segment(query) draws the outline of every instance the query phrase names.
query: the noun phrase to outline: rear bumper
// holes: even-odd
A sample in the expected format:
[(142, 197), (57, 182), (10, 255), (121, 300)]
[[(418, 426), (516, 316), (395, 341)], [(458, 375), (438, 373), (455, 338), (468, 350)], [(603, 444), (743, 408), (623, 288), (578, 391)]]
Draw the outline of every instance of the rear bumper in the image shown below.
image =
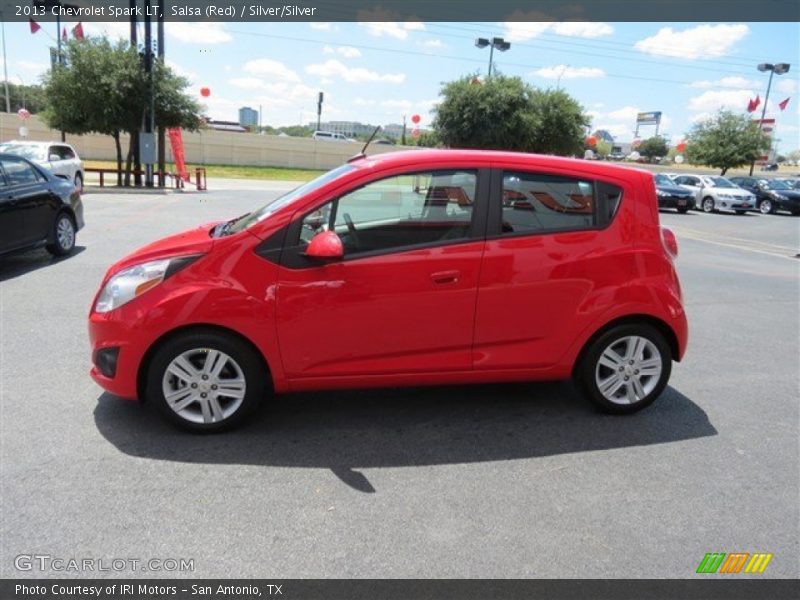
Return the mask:
[(685, 208), (694, 209), (696, 203), (694, 197), (685, 198), (672, 196), (664, 197), (658, 196), (658, 202), (659, 208)]

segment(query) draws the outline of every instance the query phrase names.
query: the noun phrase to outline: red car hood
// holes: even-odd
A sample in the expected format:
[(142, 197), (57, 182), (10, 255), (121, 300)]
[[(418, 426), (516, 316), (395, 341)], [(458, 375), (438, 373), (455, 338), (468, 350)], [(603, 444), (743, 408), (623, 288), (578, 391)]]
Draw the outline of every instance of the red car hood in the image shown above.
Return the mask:
[(209, 252), (214, 244), (215, 238), (211, 237), (210, 232), (219, 222), (214, 222), (161, 239), (136, 250), (110, 267), (106, 276), (112, 275), (127, 267), (154, 260), (176, 256), (183, 256), (195, 254), (203, 254)]

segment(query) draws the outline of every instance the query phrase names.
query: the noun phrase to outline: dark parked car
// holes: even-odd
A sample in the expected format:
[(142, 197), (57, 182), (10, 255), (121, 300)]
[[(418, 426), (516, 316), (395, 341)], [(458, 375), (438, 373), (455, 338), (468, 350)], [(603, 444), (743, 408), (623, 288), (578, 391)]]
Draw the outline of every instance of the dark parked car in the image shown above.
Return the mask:
[(654, 176), (655, 183), (659, 208), (674, 208), (681, 213), (686, 213), (691, 209), (695, 208), (695, 198), (692, 192), (678, 185), (670, 178), (666, 175), (659, 173)]
[(789, 177), (785, 178), (784, 177), (776, 179), (786, 184), (794, 190), (800, 190), (800, 177)]
[(787, 211), (796, 216), (800, 216), (800, 190), (793, 189), (789, 184), (781, 180), (750, 177), (735, 177), (730, 180), (741, 187), (750, 191), (756, 195), (756, 204), (759, 211), (763, 214), (773, 214), (780, 210)]
[(18, 156), (0, 153), (0, 255), (13, 251), (37, 247), (44, 245), (51, 254), (58, 256), (65, 255), (71, 252), (75, 246), (76, 232), (84, 226), (83, 207), (79, 193), (72, 182), (48, 172), (28, 160)]

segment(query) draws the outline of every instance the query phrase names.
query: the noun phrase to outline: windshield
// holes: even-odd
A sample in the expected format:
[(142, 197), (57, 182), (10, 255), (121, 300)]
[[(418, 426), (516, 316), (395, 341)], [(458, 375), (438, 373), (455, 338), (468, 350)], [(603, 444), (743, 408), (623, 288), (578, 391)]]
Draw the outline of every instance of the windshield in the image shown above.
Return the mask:
[(0, 144), (0, 152), (11, 154), (32, 160), (44, 160), (44, 146), (21, 144), (6, 143), (8, 144)]
[(656, 185), (667, 186), (674, 186), (675, 184), (669, 177), (663, 174), (659, 174), (655, 175)]
[(296, 188), (257, 210), (247, 214), (237, 219), (226, 229), (226, 233), (235, 233), (243, 230), (263, 220), (276, 211), (291, 203), (295, 200), (331, 182), (341, 176), (352, 171), (355, 167), (345, 164), (326, 173)]
[(760, 183), (764, 185), (767, 189), (774, 190), (790, 190), (792, 189), (789, 185), (782, 181), (776, 180), (760, 180)]
[(719, 188), (736, 188), (737, 186), (729, 180), (723, 177), (709, 177), (708, 180), (710, 180), (713, 186)]

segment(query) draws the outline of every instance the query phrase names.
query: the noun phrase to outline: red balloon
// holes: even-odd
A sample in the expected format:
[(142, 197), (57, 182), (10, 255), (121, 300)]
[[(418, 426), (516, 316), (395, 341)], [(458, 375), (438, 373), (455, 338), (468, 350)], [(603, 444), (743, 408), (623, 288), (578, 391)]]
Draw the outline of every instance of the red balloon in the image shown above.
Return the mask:
[(588, 146), (593, 147), (595, 146), (597, 142), (597, 138), (595, 136), (591, 135), (592, 136), (587, 137), (586, 142)]
[(414, 139), (418, 139), (420, 137), (421, 133), (419, 129), (418, 128), (414, 128), (412, 131), (412, 136)]
[(206, 87), (202, 87), (200, 90), (200, 93), (202, 97), (208, 97), (212, 94), (210, 88)]
[(686, 142), (679, 142), (676, 147), (677, 151), (681, 153), (685, 152), (687, 146)]
[(415, 114), (411, 117), (411, 121), (415, 124), (418, 124), (421, 120), (421, 118), (419, 114)]
[(638, 138), (637, 138), (633, 140), (632, 145), (633, 148), (636, 148), (640, 146), (642, 142), (642, 140)]
[(29, 119), (31, 115), (29, 111), (24, 108), (22, 108), (18, 110), (17, 114), (20, 119), (25, 120)]

